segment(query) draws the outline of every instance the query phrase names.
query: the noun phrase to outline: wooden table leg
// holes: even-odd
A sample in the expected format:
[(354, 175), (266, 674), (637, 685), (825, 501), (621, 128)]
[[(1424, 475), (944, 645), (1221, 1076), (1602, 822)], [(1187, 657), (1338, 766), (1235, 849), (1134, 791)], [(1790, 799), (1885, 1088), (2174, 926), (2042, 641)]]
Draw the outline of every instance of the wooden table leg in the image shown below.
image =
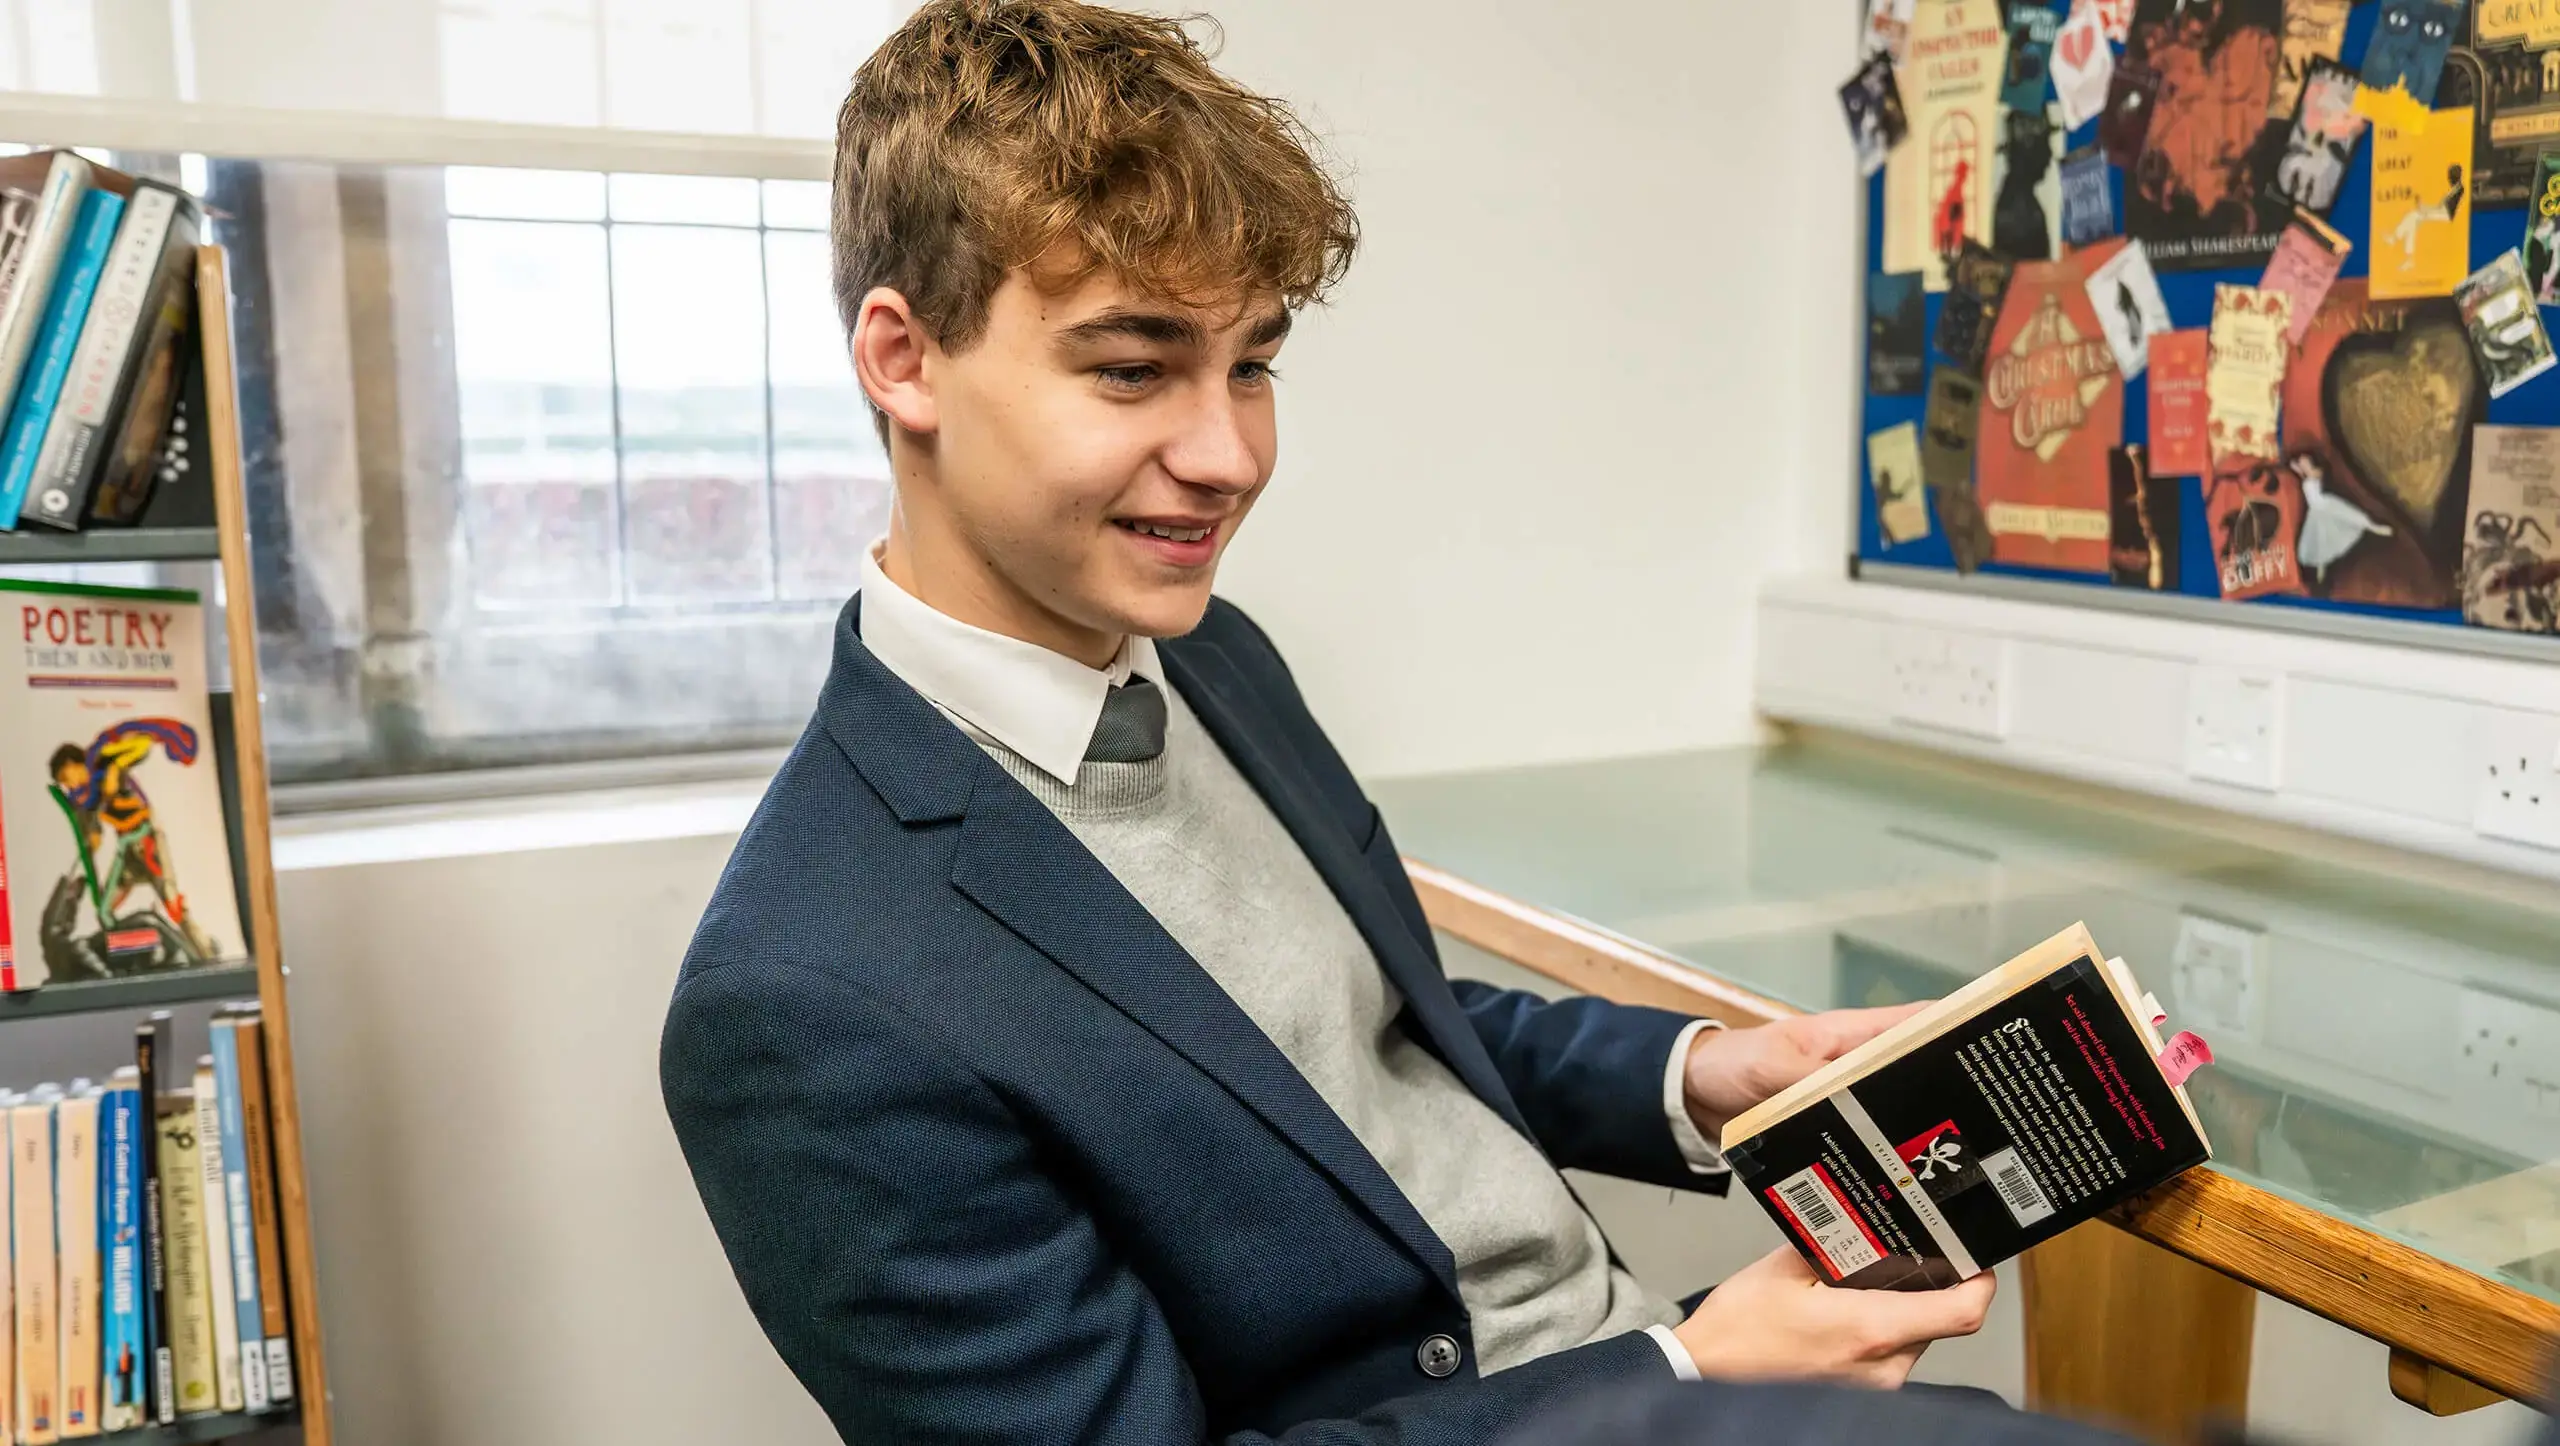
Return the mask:
[(2022, 1259), (2027, 1403), (2033, 1408), (2110, 1425), (2162, 1443), (2191, 1442), (2202, 1419), (2245, 1420), (2256, 1292), (2249, 1287), (2101, 1222), (2090, 1222), (2030, 1252)]

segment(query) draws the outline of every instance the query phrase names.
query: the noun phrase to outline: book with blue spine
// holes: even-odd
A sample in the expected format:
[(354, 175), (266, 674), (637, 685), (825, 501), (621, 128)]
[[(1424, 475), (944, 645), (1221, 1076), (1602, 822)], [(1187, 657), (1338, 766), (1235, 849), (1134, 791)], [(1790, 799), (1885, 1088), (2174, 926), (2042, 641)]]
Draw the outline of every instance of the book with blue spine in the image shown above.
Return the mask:
[(259, 1267), (252, 1212), (236, 1021), (217, 1017), (209, 1029), (219, 1110), (221, 1163), (244, 1394), (247, 1409), (258, 1412), (270, 1406), (269, 1376), (264, 1349)]
[(111, 1433), (144, 1425), (148, 1412), (149, 1351), (145, 1332), (141, 1136), (142, 1107), (138, 1070), (129, 1066), (115, 1071), (101, 1100), (99, 1166), (101, 1176), (99, 1198), (103, 1299), (100, 1321), (103, 1364), (101, 1427)]
[(93, 189), (83, 196), (77, 220), (37, 333), (35, 346), (8, 414), (5, 434), (0, 436), (0, 527), (14, 528), (35, 470), (39, 452), (75, 350), (126, 200), (112, 191)]

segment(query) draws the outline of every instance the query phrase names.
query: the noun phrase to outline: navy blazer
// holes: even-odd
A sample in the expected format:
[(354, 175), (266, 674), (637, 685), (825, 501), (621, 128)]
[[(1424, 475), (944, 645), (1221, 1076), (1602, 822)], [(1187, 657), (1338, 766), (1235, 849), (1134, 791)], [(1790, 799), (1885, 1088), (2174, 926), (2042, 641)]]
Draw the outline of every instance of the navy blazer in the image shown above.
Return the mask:
[[(843, 612), (818, 710), (746, 828), (685, 959), (662, 1039), (661, 1087), (698, 1188), (749, 1302), (781, 1355), (850, 1442), (1471, 1442), (1593, 1386), (1670, 1377), (1656, 1342), (1631, 1333), (1479, 1380), (1450, 1252), (1315, 1090), (1216, 983), (1041, 803), (862, 645), (857, 599)], [(1337, 895), (1407, 1005), (1402, 1025), (1555, 1164), (1682, 1188), (1722, 1188), (1687, 1168), (1662, 1117), (1661, 1078), (1684, 1016), (1585, 998), (1555, 1003), (1444, 976), (1426, 920), (1380, 817), (1308, 712), (1278, 654), (1243, 612), (1216, 601), (1195, 633), (1160, 645), (1165, 673)], [(1436, 1334), (1461, 1343), (1460, 1368), (1443, 1380), (1424, 1373), (1417, 1349)]]

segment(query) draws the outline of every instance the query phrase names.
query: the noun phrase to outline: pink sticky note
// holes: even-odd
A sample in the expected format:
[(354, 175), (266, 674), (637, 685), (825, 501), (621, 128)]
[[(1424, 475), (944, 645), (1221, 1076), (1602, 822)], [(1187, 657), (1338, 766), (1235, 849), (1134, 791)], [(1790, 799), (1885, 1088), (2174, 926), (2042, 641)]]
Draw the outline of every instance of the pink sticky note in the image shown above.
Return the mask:
[(2180, 1032), (2169, 1041), (2156, 1060), (2172, 1087), (2182, 1086), (2201, 1066), (2213, 1063), (2214, 1057), (2208, 1044), (2193, 1032)]

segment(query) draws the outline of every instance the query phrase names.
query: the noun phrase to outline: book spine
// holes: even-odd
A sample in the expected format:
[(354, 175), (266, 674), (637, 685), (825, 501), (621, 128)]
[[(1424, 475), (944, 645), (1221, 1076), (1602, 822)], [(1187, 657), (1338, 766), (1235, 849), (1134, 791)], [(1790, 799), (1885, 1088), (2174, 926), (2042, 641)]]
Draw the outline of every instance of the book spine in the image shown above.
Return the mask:
[(169, 1288), (167, 1294), (175, 1384), (173, 1400), (181, 1415), (214, 1411), (219, 1402), (205, 1233), (196, 1106), (191, 1089), (163, 1094), (157, 1123), (163, 1170), (161, 1184)]
[[(0, 994), (39, 987), (49, 975), (49, 969), (39, 973), (31, 969), (22, 974), (16, 960), (13, 923), (14, 902), (11, 896), (10, 882), (12, 871), (4, 827), (0, 829)], [(0, 1257), (8, 1253), (5, 1248), (0, 1248)], [(7, 1438), (0, 1435), (0, 1443), (5, 1443)], [(0, 808), (0, 815), (5, 815), (5, 808)]]
[(251, 1011), (235, 1019), (234, 1037), (237, 1050), (245, 1157), (258, 1270), (262, 1336), (266, 1353), (269, 1400), (280, 1405), (293, 1399), (287, 1299), (277, 1211), (271, 1119), (268, 1109), (261, 1016)]
[(109, 1433), (143, 1425), (147, 1409), (147, 1346), (144, 1336), (139, 1142), (140, 1092), (127, 1070), (111, 1084), (101, 1107), (101, 1230), (104, 1258), (101, 1344), (103, 1384), (100, 1424)]
[(82, 198), (80, 220), (63, 261), (0, 444), (0, 527), (15, 527), (74, 352), (123, 207), (123, 197), (93, 189)]
[(75, 530), (80, 526), (111, 422), (141, 359), (138, 343), (154, 320), (153, 307), (183, 195), (167, 187), (143, 183), (129, 200), (97, 281), (59, 398), (47, 425), (26, 492), (22, 520), (62, 530)]
[(148, 1419), (165, 1425), (176, 1417), (175, 1369), (170, 1313), (165, 1196), (162, 1183), (163, 1163), (158, 1119), (160, 1100), (160, 1072), (171, 1027), (169, 1014), (162, 1010), (137, 1029), (137, 1065), (139, 1080), (139, 1116), (137, 1124), (142, 1169), (143, 1321), (148, 1357), (146, 1376)]
[(64, 255), (79, 224), (85, 199), (93, 184), (93, 172), (87, 160), (65, 150), (54, 154), (40, 192), (15, 281), (0, 303), (0, 404), (13, 400), (21, 388), (26, 362), (35, 345)]
[(221, 1247), (229, 1255), (245, 1409), (265, 1411), (270, 1403), (263, 1342), (263, 1320), (244, 1135), (245, 1125), (235, 1021), (217, 1017), (209, 1028), (219, 1113), (221, 1181), (227, 1236)]
[(0, 311), (7, 310), (11, 299), (23, 283), (39, 201), (35, 194), (12, 188), (0, 193)]
[(88, 522), (123, 527), (136, 523), (170, 461), (163, 452), (181, 403), (188, 363), (185, 347), (196, 305), (194, 264), (201, 224), (191, 198), (181, 197), (168, 229), (139, 322), (122, 361), (116, 397), (79, 472), (78, 489), (88, 497), (82, 514)]
[(57, 1199), (56, 1220), (60, 1243), (61, 1436), (65, 1439), (94, 1436), (100, 1433), (100, 1261), (97, 1206), (99, 1130), (102, 1092), (85, 1091), (63, 1101), (58, 1108)]
[(193, 1078), (196, 1146), (199, 1165), (199, 1209), (202, 1228), (208, 1303), (210, 1309), (217, 1407), (227, 1413), (244, 1409), (241, 1353), (221, 1141), (221, 1112), (217, 1076), (209, 1056), (201, 1060)]
[(0, 1090), (0, 1219), (11, 1222), (7, 1228), (0, 1228), (0, 1443), (15, 1442), (16, 1393), (15, 1372), (15, 1297), (13, 1276), (14, 1152), (9, 1149), (9, 1124), (16, 1098), (6, 1090)]
[(48, 1101), (15, 1104), (10, 1113), (16, 1290), (15, 1315), (19, 1415), (18, 1439), (22, 1446), (48, 1446), (59, 1439), (59, 1312), (53, 1188), (54, 1106)]

